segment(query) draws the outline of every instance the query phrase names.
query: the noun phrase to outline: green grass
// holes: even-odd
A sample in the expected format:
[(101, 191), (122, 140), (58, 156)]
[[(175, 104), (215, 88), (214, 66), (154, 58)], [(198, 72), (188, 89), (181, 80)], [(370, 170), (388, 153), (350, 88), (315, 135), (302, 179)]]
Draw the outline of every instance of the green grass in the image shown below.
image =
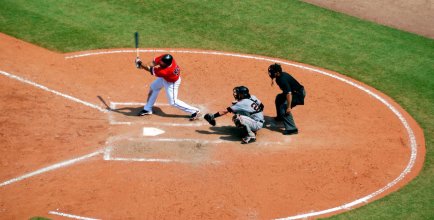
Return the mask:
[(138, 30), (141, 35), (140, 47), (145, 48), (197, 48), (265, 55), (306, 63), (336, 71), (371, 85), (393, 98), (411, 114), (424, 129), (427, 151), (424, 167), (420, 175), (412, 182), (397, 192), (373, 203), (350, 212), (333, 217), (332, 219), (434, 219), (434, 155), (433, 151), (434, 135), (434, 62), (434, 40), (378, 25), (316, 7), (297, 1), (262, 0), (238, 1), (221, 0), (217, 1), (196, 0), (172, 1), (168, 0), (136, 1), (114, 0), (110, 1), (92, 0), (69, 1), (63, 0), (28, 1), (20, 0), (2, 0), (0, 11), (0, 31), (7, 34), (55, 51), (66, 52), (105, 48), (134, 48), (133, 33)]
[(44, 217), (43, 217), (33, 217), (28, 220), (52, 220)]

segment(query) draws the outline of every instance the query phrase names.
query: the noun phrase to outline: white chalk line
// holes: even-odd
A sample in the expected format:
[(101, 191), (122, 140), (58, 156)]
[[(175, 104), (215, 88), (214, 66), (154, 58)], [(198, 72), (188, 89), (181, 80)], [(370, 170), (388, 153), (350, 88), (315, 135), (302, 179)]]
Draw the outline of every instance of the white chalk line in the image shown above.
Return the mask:
[[(168, 163), (172, 162), (183, 163), (192, 163), (192, 161), (175, 159), (157, 158), (132, 158), (116, 157), (112, 157), (112, 154), (114, 146), (110, 146), (105, 149), (104, 154), (104, 160), (111, 161), (119, 161), (142, 162), (157, 162)], [(126, 140), (132, 141), (151, 142), (155, 143), (162, 142), (191, 142), (199, 144), (214, 144), (229, 143), (233, 143), (233, 141), (225, 140), (210, 140), (202, 139), (180, 138), (145, 138), (147, 139), (139, 138), (127, 138)], [(279, 142), (263, 141), (261, 142), (256, 142), (250, 145), (269, 146), (286, 145), (290, 142)], [(213, 162), (217, 163), (220, 161), (215, 161)]]
[[(233, 143), (233, 141), (225, 140), (211, 140), (205, 139), (183, 138), (127, 138), (124, 140), (131, 141), (135, 141), (151, 143), (172, 142), (192, 142), (198, 144), (212, 144), (216, 145), (224, 143)], [(114, 146), (110, 145), (104, 151), (104, 160), (132, 161), (143, 162), (159, 162), (157, 161), (166, 162), (180, 162), (187, 163), (188, 161), (172, 159), (160, 158), (128, 158), (112, 157), (112, 153)], [(283, 145), (287, 145), (291, 142), (282, 142), (264, 141), (256, 142), (249, 145), (262, 146), (270, 146)]]
[(50, 211), (47, 213), (54, 215), (56, 215), (68, 218), (83, 220), (98, 220), (98, 219), (86, 217), (75, 215), (65, 213), (54, 211)]
[(149, 138), (143, 139), (133, 138), (129, 138), (127, 139), (133, 141), (138, 140), (146, 142), (192, 142), (196, 143), (213, 144), (217, 144), (225, 142), (224, 140), (215, 140), (199, 139), (181, 138)]
[(184, 127), (199, 127), (208, 125), (210, 124), (202, 122), (186, 123), (180, 123), (164, 122), (160, 122), (148, 121), (145, 119), (141, 121), (130, 122), (126, 121), (114, 121), (108, 122), (112, 125), (131, 125), (135, 124), (144, 125), (156, 125), (163, 126)]
[[(215, 144), (215, 145), (223, 143), (232, 143), (235, 141), (225, 140), (212, 140), (204, 139), (182, 138), (127, 138), (123, 140), (131, 141), (135, 141), (151, 143), (168, 142), (191, 142), (199, 144)], [(158, 158), (130, 158), (116, 157), (112, 157), (112, 153), (114, 148), (116, 148), (111, 143), (110, 146), (107, 146), (104, 151), (104, 157), (103, 155), (104, 160), (108, 161), (112, 160), (117, 161), (124, 161), (147, 162), (161, 162), (165, 163), (172, 162), (191, 163), (191, 161), (174, 159)], [(287, 145), (291, 142), (282, 142), (264, 141), (260, 141), (262, 142), (257, 142), (250, 144), (250, 146), (254, 145), (261, 146), (270, 146), (283, 145)]]
[(192, 161), (185, 160), (171, 159), (153, 158), (128, 158), (116, 157), (112, 157), (108, 160), (111, 161), (120, 161), (139, 162), (143, 162), (166, 163), (170, 163), (174, 162), (179, 163), (191, 163)]
[(0, 74), (19, 81), (36, 87), (67, 99), (84, 105), (98, 110), (106, 114), (107, 110), (91, 103), (87, 102), (71, 96), (54, 90), (42, 85), (23, 78), (0, 70)]
[(111, 153), (113, 149), (113, 146), (107, 146), (104, 151), (103, 154), (104, 152), (103, 156), (104, 154), (103, 159), (106, 160), (111, 160)]
[[(138, 50), (141, 52), (160, 52), (179, 53), (200, 54), (213, 55), (237, 57), (251, 59), (283, 64), (307, 70), (331, 77), (355, 87), (365, 92), (387, 106), (398, 118), (406, 129), (410, 142), (411, 154), (410, 159), (405, 169), (401, 172), (399, 176), (385, 186), (374, 192), (366, 196), (345, 204), (325, 210), (318, 211), (287, 217), (281, 219), (298, 219), (311, 217), (349, 209), (363, 203), (367, 203), (367, 201), (386, 191), (395, 185), (405, 177), (410, 172), (414, 165), (417, 155), (417, 147), (416, 138), (412, 129), (406, 120), (399, 111), (384, 99), (370, 90), (357, 83), (348, 80), (342, 77), (314, 68), (287, 62), (277, 59), (273, 59), (248, 55), (228, 53), (221, 52), (205, 51), (175, 50), (151, 49), (147, 50)], [(86, 52), (76, 55), (66, 56), (65, 59), (77, 58), (82, 57), (97, 55), (121, 53), (135, 53), (135, 50), (110, 50), (112, 51), (92, 52)]]
[[(128, 138), (126, 139), (132, 141), (153, 142), (191, 142), (205, 144), (215, 144), (228, 143), (232, 143), (235, 141), (227, 140), (221, 140), (223, 139), (217, 140), (202, 139), (186, 138), (148, 138), (144, 139), (134, 138)], [(250, 144), (250, 146), (255, 145), (263, 145), (267, 146), (272, 145), (286, 145), (290, 143), (288, 142), (274, 141), (259, 141), (261, 142), (257, 142)]]
[(1, 183), (0, 182), (0, 187), (2, 187), (31, 177), (47, 172), (64, 167), (71, 165), (80, 161), (82, 161), (90, 158), (103, 153), (103, 152), (104, 151), (100, 150), (77, 158), (58, 163), (49, 166), (26, 174), (6, 181)]
[(105, 149), (104, 154), (104, 160), (109, 161), (118, 161), (137, 162), (142, 162), (161, 163), (192, 163), (192, 161), (186, 160), (173, 159), (161, 158), (132, 158), (116, 157), (112, 157), (113, 146), (109, 146)]

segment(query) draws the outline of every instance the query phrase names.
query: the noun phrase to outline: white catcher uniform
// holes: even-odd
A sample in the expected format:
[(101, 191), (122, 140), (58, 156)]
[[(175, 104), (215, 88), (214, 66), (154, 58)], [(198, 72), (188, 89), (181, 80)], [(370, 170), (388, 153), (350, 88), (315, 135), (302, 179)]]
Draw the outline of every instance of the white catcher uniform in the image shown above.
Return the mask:
[(263, 106), (258, 98), (251, 94), (250, 98), (245, 98), (238, 101), (230, 107), (227, 108), (228, 111), (234, 113), (233, 122), (238, 126), (245, 126), (249, 137), (256, 138), (255, 132), (262, 128), (264, 123)]

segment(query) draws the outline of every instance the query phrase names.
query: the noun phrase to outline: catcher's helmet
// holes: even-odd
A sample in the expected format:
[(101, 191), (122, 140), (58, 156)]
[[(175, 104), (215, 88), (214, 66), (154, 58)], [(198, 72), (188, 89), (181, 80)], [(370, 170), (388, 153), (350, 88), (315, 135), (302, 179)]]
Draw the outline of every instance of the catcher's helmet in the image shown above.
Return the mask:
[(282, 71), (282, 69), (280, 65), (276, 63), (271, 65), (270, 65), (268, 69), (268, 73), (269, 75), (272, 79), (276, 77), (276, 73), (281, 73)]
[(233, 89), (233, 95), (236, 100), (241, 100), (246, 98), (250, 98), (251, 96), (249, 92), (249, 89), (247, 87), (243, 86), (238, 86)]
[(170, 66), (172, 63), (173, 59), (172, 55), (168, 54), (164, 54), (161, 59), (162, 62), (168, 66)]

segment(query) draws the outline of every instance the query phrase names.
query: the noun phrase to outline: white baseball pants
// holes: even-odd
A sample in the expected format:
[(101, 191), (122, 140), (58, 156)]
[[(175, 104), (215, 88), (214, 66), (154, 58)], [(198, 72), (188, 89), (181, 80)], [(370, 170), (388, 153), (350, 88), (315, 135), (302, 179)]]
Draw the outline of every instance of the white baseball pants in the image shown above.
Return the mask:
[(253, 132), (260, 130), (263, 126), (264, 121), (256, 121), (253, 119), (247, 116), (241, 115), (237, 115), (237, 119), (239, 120), (240, 124), (245, 126), (247, 132), (249, 137), (256, 137), (255, 133)]
[(177, 100), (178, 90), (181, 83), (181, 78), (180, 78), (175, 82), (167, 82), (164, 78), (160, 77), (159, 77), (151, 84), (147, 103), (144, 107), (144, 110), (148, 111), (152, 113), (152, 108), (154, 105), (160, 91), (164, 86), (165, 89), (167, 98), (170, 105), (188, 113), (192, 114), (200, 110), (190, 105), (189, 105), (182, 101), (178, 99)]

